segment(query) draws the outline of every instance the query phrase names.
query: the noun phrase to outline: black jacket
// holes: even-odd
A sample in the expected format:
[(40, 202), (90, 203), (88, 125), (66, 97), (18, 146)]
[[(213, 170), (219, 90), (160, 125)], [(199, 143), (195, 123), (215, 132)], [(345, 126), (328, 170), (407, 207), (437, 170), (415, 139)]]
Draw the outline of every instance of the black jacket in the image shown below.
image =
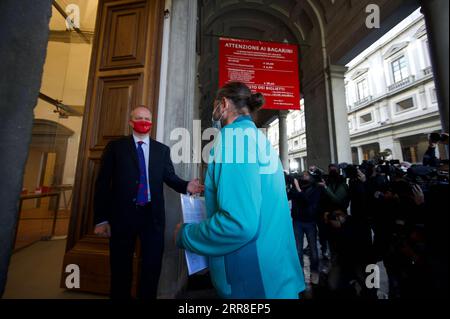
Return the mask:
[[(133, 136), (128, 136), (109, 142), (105, 149), (101, 160), (101, 164), (95, 186), (94, 203), (94, 223), (97, 224), (105, 221), (112, 222), (116, 221), (119, 223), (135, 208), (139, 178), (139, 170), (138, 157)], [(152, 207), (152, 213), (154, 216), (154, 221), (163, 227), (165, 223), (165, 210), (163, 188), (163, 182), (179, 193), (186, 193), (188, 182), (181, 179), (175, 174), (173, 164), (170, 157), (170, 150), (167, 146), (156, 141), (150, 138), (149, 175), (149, 179)]]
[(292, 215), (293, 219), (302, 222), (309, 222), (307, 223), (317, 222), (318, 219), (321, 212), (321, 199), (323, 195), (323, 191), (321, 187), (315, 185), (311, 185), (311, 186), (303, 188), (302, 192), (298, 192), (295, 188), (292, 188), (288, 196), (292, 201)]

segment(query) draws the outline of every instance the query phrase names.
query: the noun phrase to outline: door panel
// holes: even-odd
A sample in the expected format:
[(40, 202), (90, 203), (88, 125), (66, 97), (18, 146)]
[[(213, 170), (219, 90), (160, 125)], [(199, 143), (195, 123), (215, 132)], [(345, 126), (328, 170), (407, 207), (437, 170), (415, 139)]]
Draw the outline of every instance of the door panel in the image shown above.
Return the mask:
[(106, 5), (104, 9), (107, 29), (102, 42), (102, 56), (100, 69), (134, 67), (143, 67), (145, 63), (145, 57), (147, 42), (142, 40), (146, 38), (146, 27), (149, 23), (148, 18), (148, 14), (147, 1), (142, 1), (129, 4), (111, 3)]
[[(90, 292), (106, 294), (109, 292), (109, 257), (108, 240), (93, 236), (93, 191), (103, 149), (109, 141), (130, 133), (128, 125), (128, 117), (131, 109), (138, 104), (148, 105), (153, 113), (155, 131), (156, 133), (157, 103), (157, 89), (159, 85), (159, 67), (164, 0), (99, 0), (95, 35), (87, 93), (85, 118), (83, 124), (80, 148), (73, 197), (71, 221), (62, 272), (61, 287), (65, 287), (65, 267), (69, 264), (77, 264), (80, 268), (80, 290)], [(133, 291), (136, 291), (136, 278), (140, 253), (138, 249), (135, 255), (135, 275), (133, 279)]]
[(128, 127), (128, 117), (132, 107), (140, 103), (142, 99), (142, 85), (143, 73), (119, 76), (105, 77), (100, 78), (97, 91), (98, 95), (98, 101), (97, 101), (99, 116), (102, 120), (99, 124), (93, 148), (103, 147), (111, 140), (124, 135), (127, 135), (129, 131)]

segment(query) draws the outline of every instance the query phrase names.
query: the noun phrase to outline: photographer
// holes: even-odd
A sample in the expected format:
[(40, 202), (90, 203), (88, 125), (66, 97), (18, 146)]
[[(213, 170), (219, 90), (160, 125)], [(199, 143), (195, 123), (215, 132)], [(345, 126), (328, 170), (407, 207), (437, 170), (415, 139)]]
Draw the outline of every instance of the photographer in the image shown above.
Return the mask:
[(439, 160), (436, 156), (436, 148), (439, 142), (445, 145), (448, 145), (449, 136), (448, 133), (441, 133), (443, 134), (435, 133), (431, 133), (429, 137), (429, 145), (427, 150), (424, 155), (423, 160), (423, 165), (427, 166), (438, 167), (439, 167), (440, 163), (440, 158)]
[(353, 223), (359, 227), (364, 237), (367, 244), (366, 250), (371, 255), (373, 254), (372, 237), (370, 218), (368, 202), (368, 196), (369, 198), (367, 183), (367, 177), (358, 166), (348, 165), (344, 168), (345, 176), (349, 179), (349, 183), (350, 212), (353, 220)]
[(317, 243), (317, 221), (320, 211), (320, 203), (323, 190), (314, 181), (308, 172), (305, 172), (300, 176), (293, 177), (293, 185), (288, 194), (288, 198), (292, 199), (292, 212), (294, 223), (294, 230), (297, 240), (297, 247), (301, 263), (303, 268), (304, 263), (303, 258), (304, 234), (306, 236), (310, 251), (310, 261), (311, 283), (316, 285), (319, 281), (319, 259)]
[(417, 174), (423, 174), (424, 169), (414, 169), (414, 166), (408, 169), (408, 174), (404, 173), (398, 161), (387, 162), (381, 161), (376, 168), (376, 175), (371, 178), (371, 186), (375, 192), (370, 192), (374, 231), (374, 246), (376, 253), (376, 260), (384, 262), (389, 280), (389, 298), (415, 297), (425, 288), (424, 265), (424, 251), (425, 247), (424, 222), (426, 215), (424, 207), (425, 201), (425, 194), (415, 180), (420, 180)]
[(330, 164), (328, 168), (328, 176), (327, 180), (324, 179), (318, 184), (323, 187), (325, 195), (328, 200), (327, 207), (329, 211), (340, 209), (346, 211), (349, 204), (349, 192), (348, 187), (344, 178), (340, 173), (338, 165), (334, 164)]
[(383, 259), (389, 279), (389, 292), (390, 298), (414, 298), (424, 290), (425, 287), (426, 277), (422, 275), (425, 273), (425, 241), (424, 222), (426, 214), (425, 207), (425, 196), (420, 186), (412, 183), (403, 178), (396, 180), (391, 183), (391, 187), (393, 195), (392, 202), (395, 214), (391, 220), (389, 236), (388, 240), (389, 244)]
[[(322, 198), (321, 206), (324, 212), (331, 212), (337, 210), (347, 211), (349, 203), (349, 192), (348, 187), (344, 178), (340, 173), (339, 167), (334, 164), (330, 164), (328, 168), (328, 176), (322, 179), (319, 184), (323, 189), (324, 195)], [(328, 243), (329, 243), (328, 228), (324, 221), (324, 216), (322, 215), (318, 222), (319, 233), (322, 255), (322, 256), (326, 258), (326, 254)], [(330, 246), (330, 250), (332, 253), (332, 249)]]

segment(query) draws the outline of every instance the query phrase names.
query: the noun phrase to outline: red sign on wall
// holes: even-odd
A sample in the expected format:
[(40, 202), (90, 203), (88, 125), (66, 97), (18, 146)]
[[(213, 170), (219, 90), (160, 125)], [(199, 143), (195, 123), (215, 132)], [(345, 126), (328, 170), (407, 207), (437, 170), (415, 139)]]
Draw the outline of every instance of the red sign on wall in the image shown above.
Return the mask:
[(300, 95), (298, 65), (298, 49), (296, 45), (280, 43), (224, 38), (220, 38), (219, 63), (219, 87), (231, 81), (238, 81), (246, 83), (253, 92), (259, 92), (263, 94), (266, 100), (265, 109), (273, 109), (282, 110), (293, 109), (300, 110)]

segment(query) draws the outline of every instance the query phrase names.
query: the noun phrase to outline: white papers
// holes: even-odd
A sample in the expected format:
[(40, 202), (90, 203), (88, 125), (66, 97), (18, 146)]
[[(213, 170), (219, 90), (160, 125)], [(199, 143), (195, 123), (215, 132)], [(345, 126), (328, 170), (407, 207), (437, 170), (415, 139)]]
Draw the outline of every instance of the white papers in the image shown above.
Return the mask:
[[(200, 197), (193, 197), (186, 195), (181, 194), (181, 203), (183, 215), (183, 223), (199, 223), (206, 219), (206, 211), (204, 198)], [(208, 267), (207, 257), (198, 255), (186, 250), (185, 249), (185, 254), (188, 270), (189, 275), (196, 273)]]

